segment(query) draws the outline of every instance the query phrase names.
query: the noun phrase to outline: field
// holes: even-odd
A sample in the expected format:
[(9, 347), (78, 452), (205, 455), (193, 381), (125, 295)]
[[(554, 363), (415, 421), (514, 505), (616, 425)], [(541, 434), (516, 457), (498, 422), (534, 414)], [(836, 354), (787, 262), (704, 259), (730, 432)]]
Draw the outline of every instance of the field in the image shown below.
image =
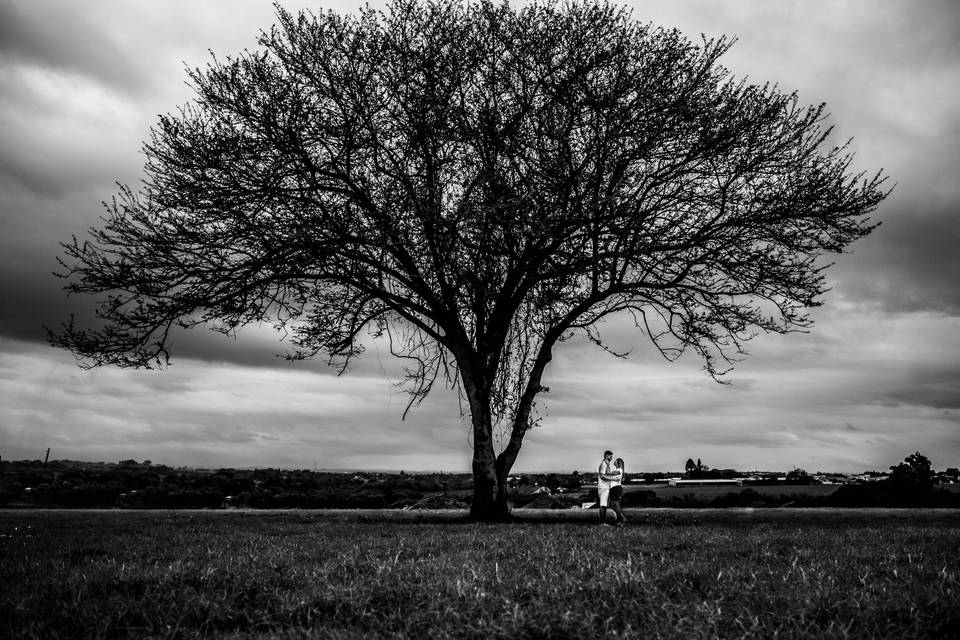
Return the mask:
[(248, 511), (0, 511), (0, 638), (100, 637), (337, 638), (960, 638), (960, 512), (954, 510), (649, 509), (632, 511), (628, 528), (597, 527), (590, 511), (525, 511), (520, 522), (507, 525), (465, 523), (458, 512)]

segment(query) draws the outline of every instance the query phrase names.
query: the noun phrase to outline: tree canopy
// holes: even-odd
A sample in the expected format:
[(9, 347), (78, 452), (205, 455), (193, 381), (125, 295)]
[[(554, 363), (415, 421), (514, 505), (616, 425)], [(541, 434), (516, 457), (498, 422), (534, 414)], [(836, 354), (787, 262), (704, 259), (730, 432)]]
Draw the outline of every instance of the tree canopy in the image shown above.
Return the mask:
[[(67, 326), (50, 337), (91, 365), (150, 366), (166, 364), (171, 329), (205, 324), (224, 332), (265, 320), (292, 332), (293, 357), (323, 356), (342, 367), (361, 351), (365, 331), (387, 337), (395, 354), (409, 360), (408, 381), (413, 403), (423, 398), (439, 378), (460, 386), (473, 420), (475, 504), (493, 504), (529, 427), (533, 403), (556, 344), (579, 333), (604, 346), (595, 325), (610, 315), (628, 315), (668, 360), (693, 349), (712, 376), (721, 375), (755, 333), (805, 329), (826, 288), (824, 253), (839, 252), (874, 228), (867, 218), (885, 196), (882, 176), (855, 173), (845, 146), (829, 146), (824, 106), (802, 106), (797, 95), (735, 79), (718, 61), (734, 42), (726, 38), (692, 42), (678, 32), (639, 22), (624, 8), (590, 2), (523, 5), (397, 0), (384, 12), (292, 14), (278, 8), (278, 24), (261, 35), (260, 47), (189, 72), (197, 98), (176, 113), (161, 117), (145, 146), (145, 179), (139, 190), (123, 187), (90, 239), (64, 244), (68, 291), (102, 296), (98, 328)], [(511, 438), (497, 455), (489, 431), (506, 423)]]

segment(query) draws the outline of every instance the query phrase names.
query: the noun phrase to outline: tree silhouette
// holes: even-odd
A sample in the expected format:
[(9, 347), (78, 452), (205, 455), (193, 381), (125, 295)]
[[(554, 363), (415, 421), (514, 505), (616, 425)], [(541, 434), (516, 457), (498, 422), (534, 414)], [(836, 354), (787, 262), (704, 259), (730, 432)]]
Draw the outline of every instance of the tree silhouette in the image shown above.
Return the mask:
[[(733, 42), (725, 38), (693, 43), (677, 32), (636, 22), (623, 8), (589, 2), (525, 5), (397, 0), (383, 14), (367, 9), (356, 15), (277, 12), (279, 24), (261, 35), (260, 48), (189, 72), (197, 97), (177, 113), (161, 117), (145, 146), (145, 179), (139, 192), (124, 186), (89, 240), (64, 244), (67, 291), (101, 296), (98, 327), (79, 327), (71, 320), (50, 339), (78, 355), (84, 365), (159, 366), (166, 364), (171, 330), (203, 324), (225, 333), (264, 320), (292, 332), (293, 358), (323, 356), (342, 368), (361, 351), (365, 331), (388, 338), (393, 352), (411, 363), (406, 373), (411, 405), (424, 399), (438, 379), (457, 386), (471, 415), (474, 477), (473, 518), (506, 517), (505, 480), (535, 419), (534, 405), (556, 345), (578, 333), (604, 347), (595, 325), (613, 314), (629, 317), (669, 361), (692, 349), (712, 376), (722, 375), (756, 333), (803, 330), (825, 287), (823, 254), (840, 251), (873, 228), (867, 218), (885, 196), (880, 173), (870, 178), (850, 171), (851, 159), (843, 147), (827, 148), (824, 107), (803, 107), (796, 95), (735, 80), (717, 61)], [(498, 425), (510, 435), (499, 452), (493, 435)]]
[(914, 490), (929, 490), (933, 488), (935, 474), (932, 469), (930, 460), (918, 451), (905, 457), (904, 461), (890, 468), (891, 472), (888, 479), (892, 483), (905, 486)]

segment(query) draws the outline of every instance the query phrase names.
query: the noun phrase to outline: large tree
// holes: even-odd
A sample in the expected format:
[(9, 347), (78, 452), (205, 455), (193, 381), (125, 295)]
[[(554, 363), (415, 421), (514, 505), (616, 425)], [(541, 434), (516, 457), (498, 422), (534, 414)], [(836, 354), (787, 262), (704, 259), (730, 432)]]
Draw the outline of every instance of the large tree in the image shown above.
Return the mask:
[[(547, 367), (559, 342), (579, 333), (604, 346), (594, 326), (613, 313), (627, 317), (670, 360), (689, 349), (700, 355), (709, 374), (720, 376), (753, 334), (804, 329), (825, 288), (823, 254), (839, 251), (874, 228), (867, 218), (885, 196), (882, 176), (855, 174), (845, 148), (827, 146), (824, 107), (802, 107), (796, 95), (735, 80), (717, 61), (732, 44), (727, 38), (692, 43), (678, 32), (640, 23), (623, 9), (590, 1), (525, 5), (397, 0), (383, 13), (368, 9), (353, 15), (278, 12), (278, 24), (260, 37), (261, 49), (214, 61), (189, 73), (197, 97), (177, 113), (160, 118), (145, 146), (147, 160), (142, 188), (123, 188), (89, 239), (65, 244), (66, 289), (100, 296), (100, 325), (82, 329), (70, 322), (50, 337), (89, 365), (154, 366), (167, 363), (170, 330), (204, 323), (224, 332), (265, 320), (291, 331), (294, 357), (323, 356), (342, 367), (361, 351), (366, 332), (388, 337), (395, 354), (409, 359), (407, 387), (416, 403), (442, 378), (458, 386), (471, 415), (475, 487), (471, 515), (482, 520), (506, 516), (505, 481), (531, 425)], [(494, 435), (499, 427), (509, 435), (498, 453)]]

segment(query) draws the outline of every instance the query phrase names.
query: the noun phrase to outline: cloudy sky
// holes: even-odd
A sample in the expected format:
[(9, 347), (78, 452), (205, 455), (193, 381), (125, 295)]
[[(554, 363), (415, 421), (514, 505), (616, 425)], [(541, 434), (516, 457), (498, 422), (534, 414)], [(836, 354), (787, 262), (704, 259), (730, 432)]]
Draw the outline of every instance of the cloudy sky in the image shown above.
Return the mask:
[[(838, 259), (830, 274), (832, 287), (809, 335), (759, 336), (723, 387), (704, 376), (693, 358), (670, 364), (614, 321), (602, 332), (619, 348), (634, 348), (630, 360), (615, 360), (585, 343), (565, 343), (548, 371), (543, 425), (529, 434), (515, 469), (568, 471), (594, 469), (604, 448), (614, 448), (632, 471), (681, 469), (689, 456), (716, 468), (851, 471), (886, 468), (918, 449), (939, 469), (960, 465), (960, 95), (960, 5), (953, 1), (632, 1), (636, 18), (678, 28), (691, 36), (728, 34), (740, 39), (723, 61), (735, 75), (797, 91), (805, 103), (827, 102), (838, 143), (852, 136), (860, 169), (885, 169), (897, 187), (876, 215), (882, 227)], [(273, 9), (268, 2), (0, 0), (0, 454), (5, 460), (50, 457), (89, 460), (147, 459), (172, 465), (468, 471), (471, 440), (454, 393), (439, 391), (401, 421), (406, 398), (395, 386), (397, 366), (377, 344), (341, 378), (318, 362), (289, 363), (274, 356), (285, 348), (270, 328), (247, 330), (235, 341), (201, 329), (177, 339), (172, 366), (165, 371), (81, 370), (70, 355), (47, 346), (42, 325), (56, 325), (70, 313), (90, 313), (88, 302), (66, 298), (53, 275), (59, 243), (95, 224), (118, 182), (136, 184), (144, 161), (139, 148), (156, 118), (190, 99), (183, 66), (203, 65), (212, 50), (221, 56), (255, 46), (258, 30), (273, 24)], [(339, 0), (310, 7), (352, 11), (360, 3)], [(293, 10), (306, 3), (281, 2)]]

